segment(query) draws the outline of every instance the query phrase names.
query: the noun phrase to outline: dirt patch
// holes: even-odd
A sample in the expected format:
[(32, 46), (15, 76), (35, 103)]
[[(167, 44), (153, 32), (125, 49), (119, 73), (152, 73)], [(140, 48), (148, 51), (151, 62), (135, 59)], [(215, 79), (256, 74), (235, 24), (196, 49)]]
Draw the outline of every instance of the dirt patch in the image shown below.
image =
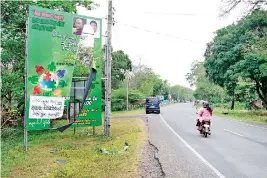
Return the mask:
[(267, 116), (267, 112), (263, 113), (261, 113), (260, 116)]

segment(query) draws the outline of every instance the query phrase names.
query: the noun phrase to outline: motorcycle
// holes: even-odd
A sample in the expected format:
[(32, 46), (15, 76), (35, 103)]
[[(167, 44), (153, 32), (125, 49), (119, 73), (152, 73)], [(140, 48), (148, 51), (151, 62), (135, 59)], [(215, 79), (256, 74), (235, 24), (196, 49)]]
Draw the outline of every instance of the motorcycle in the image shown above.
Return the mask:
[(203, 121), (200, 127), (200, 134), (203, 134), (205, 138), (206, 137), (208, 137), (206, 136), (211, 134), (210, 131), (210, 123), (207, 121)]
[(199, 129), (198, 129), (200, 132), (201, 135), (202, 133), (204, 137), (207, 137), (207, 135), (211, 135), (210, 130), (210, 122), (208, 121), (201, 121), (203, 122), (198, 121), (199, 123)]

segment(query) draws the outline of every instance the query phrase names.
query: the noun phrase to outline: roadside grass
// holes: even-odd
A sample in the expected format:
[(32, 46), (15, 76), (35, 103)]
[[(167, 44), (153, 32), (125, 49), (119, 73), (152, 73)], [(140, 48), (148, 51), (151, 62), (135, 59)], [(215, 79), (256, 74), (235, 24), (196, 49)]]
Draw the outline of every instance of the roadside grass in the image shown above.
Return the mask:
[(125, 116), (131, 116), (143, 114), (145, 113), (145, 109), (144, 108), (140, 108), (140, 109), (126, 111), (122, 111), (112, 112), (112, 116), (111, 114), (112, 117)]
[[(145, 108), (143, 107), (144, 108), (140, 108), (127, 111), (126, 110), (124, 111), (120, 111), (112, 112), (112, 117), (125, 116), (133, 116), (143, 114), (145, 114)], [(161, 104), (161, 107), (165, 107), (171, 105), (175, 104), (174, 103), (170, 103), (168, 104)]]
[[(147, 136), (145, 123), (141, 119), (135, 118), (137, 119), (111, 119), (111, 136), (107, 137), (103, 136), (103, 127), (96, 127), (95, 136), (90, 135), (92, 132), (92, 128), (77, 128), (75, 136), (73, 133), (73, 129), (69, 129), (62, 133), (55, 130), (33, 132), (29, 132), (29, 145), (27, 153), (23, 151), (23, 134), (22, 130), (18, 130), (14, 131), (12, 136), (2, 140), (2, 160), (1, 164), (2, 168), (1, 177), (9, 177), (13, 178), (22, 177), (28, 178), (33, 177), (48, 177), (53, 178), (68, 177), (77, 178), (94, 177), (98, 178), (115, 177), (138, 177), (138, 172), (140, 161), (140, 153), (141, 149), (144, 145)], [(104, 148), (110, 151), (118, 151), (123, 150), (124, 144), (127, 140), (129, 144), (129, 150), (115, 155), (108, 155), (97, 151), (97, 148)], [(65, 160), (67, 163), (56, 163), (57, 159)], [(50, 153), (51, 149), (56, 149), (56, 152)]]
[(214, 112), (215, 115), (225, 117), (248, 122), (262, 124), (266, 124), (267, 126), (267, 111), (265, 110), (256, 110), (252, 111), (244, 110), (231, 110), (219, 108), (214, 108), (213, 112)]

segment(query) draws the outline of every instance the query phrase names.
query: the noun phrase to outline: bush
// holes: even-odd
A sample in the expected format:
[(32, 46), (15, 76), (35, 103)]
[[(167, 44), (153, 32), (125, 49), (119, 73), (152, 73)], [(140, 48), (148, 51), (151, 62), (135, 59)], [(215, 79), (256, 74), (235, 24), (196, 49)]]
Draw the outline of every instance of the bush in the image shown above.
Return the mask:
[(7, 128), (2, 128), (1, 131), (1, 135), (2, 141), (4, 141), (8, 139), (10, 140), (14, 139), (14, 140), (19, 136), (23, 135), (23, 131), (22, 127), (5, 127)]
[[(126, 110), (126, 90), (124, 89), (120, 89), (116, 90), (112, 90), (111, 98), (112, 96), (111, 105), (111, 110), (114, 111), (119, 111)], [(144, 95), (139, 91), (135, 90), (129, 90), (128, 96), (129, 102), (129, 106), (132, 105), (141, 100), (144, 99)], [(135, 108), (139, 107), (135, 105), (134, 108)]]
[[(231, 109), (231, 105), (232, 103), (230, 102), (226, 102), (228, 103), (221, 103), (213, 104), (213, 108), (229, 109)], [(244, 110), (248, 109), (247, 105), (248, 104), (244, 103), (241, 102), (235, 101), (235, 105), (234, 110)]]
[(120, 111), (124, 109), (125, 107), (126, 109), (126, 102), (125, 104), (126, 98), (126, 93), (124, 89), (119, 89), (117, 90), (112, 90), (111, 97), (112, 98), (111, 101), (111, 111)]
[(129, 93), (129, 103), (132, 104), (133, 104), (145, 98), (145, 97), (140, 91), (136, 90), (130, 90)]
[(213, 104), (212, 107), (215, 108), (228, 109), (232, 108), (230, 107), (232, 106), (226, 103), (219, 103), (217, 104)]
[(20, 113), (18, 109), (17, 108), (14, 108), (10, 109), (2, 109), (1, 126), (1, 128), (9, 126), (21, 125), (22, 121)]

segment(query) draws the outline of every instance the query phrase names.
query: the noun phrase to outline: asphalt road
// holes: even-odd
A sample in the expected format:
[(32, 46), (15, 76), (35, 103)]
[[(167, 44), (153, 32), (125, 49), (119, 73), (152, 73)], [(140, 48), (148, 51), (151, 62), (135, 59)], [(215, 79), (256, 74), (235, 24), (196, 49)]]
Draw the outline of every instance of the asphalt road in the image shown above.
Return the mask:
[(148, 114), (149, 139), (151, 144), (158, 148), (157, 156), (160, 162), (166, 177), (185, 178), (204, 178), (214, 178), (218, 177), (222, 178), (226, 177), (231, 178), (267, 178), (267, 127), (255, 125), (215, 116), (213, 117), (211, 135), (206, 138), (200, 135), (195, 126), (196, 118), (196, 110), (190, 102), (186, 104), (176, 104), (161, 108), (161, 114)]

